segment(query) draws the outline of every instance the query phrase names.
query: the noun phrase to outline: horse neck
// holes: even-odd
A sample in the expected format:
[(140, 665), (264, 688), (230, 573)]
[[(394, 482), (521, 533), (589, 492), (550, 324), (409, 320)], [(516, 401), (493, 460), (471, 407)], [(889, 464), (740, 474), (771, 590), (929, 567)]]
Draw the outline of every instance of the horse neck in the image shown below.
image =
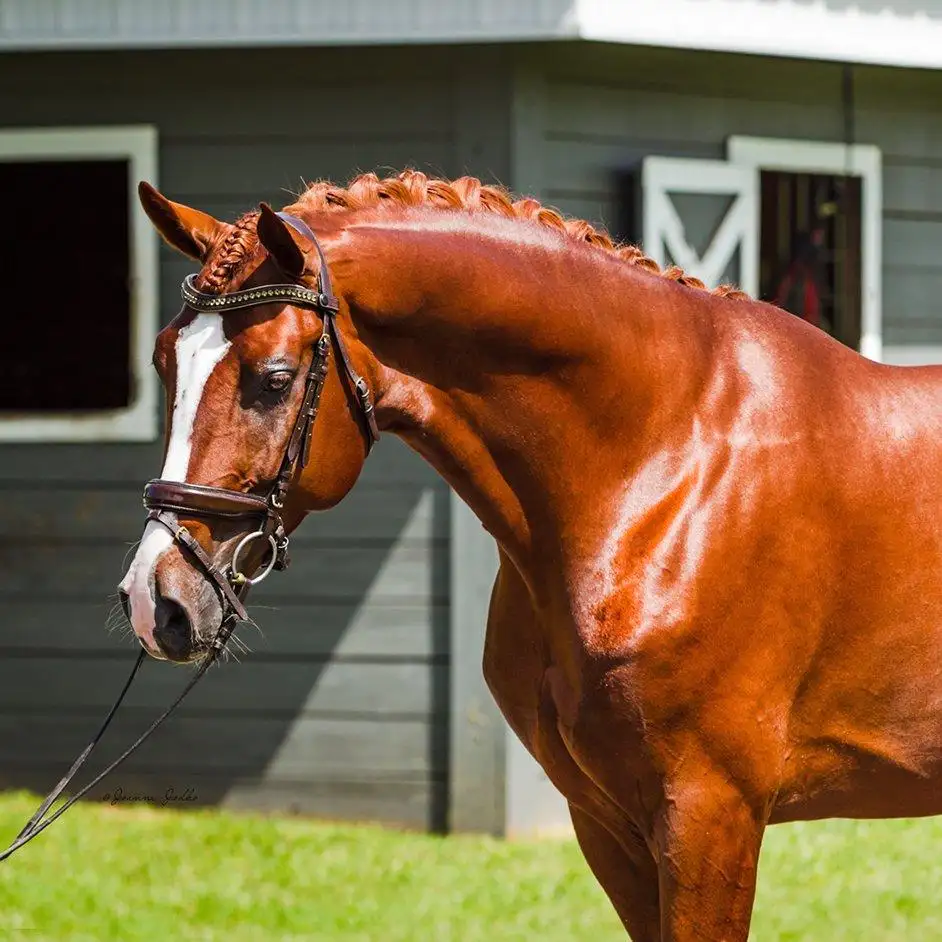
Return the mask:
[(696, 386), (705, 366), (702, 342), (663, 305), (652, 305), (645, 293), (662, 287), (659, 279), (629, 272), (627, 264), (529, 225), (500, 220), (471, 233), (433, 222), (422, 225), (373, 224), (348, 228), (329, 253), (329, 262), (354, 320), (359, 354), (367, 359), (376, 389), (379, 426), (400, 436), (436, 468), (481, 520), (522, 572), (529, 571), (536, 551), (542, 556), (586, 528), (575, 522), (599, 511), (591, 505), (610, 483), (623, 482), (657, 436), (660, 424)]

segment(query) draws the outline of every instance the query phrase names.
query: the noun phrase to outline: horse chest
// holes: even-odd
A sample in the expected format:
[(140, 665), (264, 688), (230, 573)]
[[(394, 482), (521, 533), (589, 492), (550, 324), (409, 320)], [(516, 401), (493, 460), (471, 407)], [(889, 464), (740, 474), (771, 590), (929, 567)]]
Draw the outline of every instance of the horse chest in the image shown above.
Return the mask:
[(548, 666), (547, 655), (536, 633), (533, 621), (514, 619), (511, 612), (494, 605), (489, 619), (483, 666), (486, 682), (507, 721), (521, 739), (529, 748), (534, 739), (540, 708), (541, 691), (545, 672)]
[(525, 584), (513, 566), (503, 559), (493, 591), (488, 622), (483, 665), (484, 675), (490, 690), (507, 721), (526, 746), (533, 751), (540, 723), (547, 721), (546, 698), (546, 677), (552, 670), (553, 661), (549, 640)]
[(484, 675), (490, 689), (507, 722), (524, 745), (540, 764), (554, 785), (571, 801), (596, 807), (603, 799), (574, 756), (573, 730), (577, 723), (580, 707), (580, 693), (558, 661), (562, 652), (554, 652), (550, 630), (536, 610), (520, 577), (506, 564), (501, 569), (493, 592), (484, 655)]

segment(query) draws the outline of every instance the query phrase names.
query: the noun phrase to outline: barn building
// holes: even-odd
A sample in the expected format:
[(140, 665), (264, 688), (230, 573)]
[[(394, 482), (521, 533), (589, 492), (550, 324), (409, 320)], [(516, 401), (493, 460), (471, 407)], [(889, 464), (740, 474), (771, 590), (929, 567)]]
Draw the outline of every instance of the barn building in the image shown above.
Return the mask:
[[(4, 0), (0, 5), (0, 190), (3, 196), (4, 315), (0, 359), (0, 785), (46, 791), (91, 733), (130, 665), (133, 643), (105, 627), (123, 557), (142, 529), (141, 486), (161, 468), (162, 396), (149, 362), (154, 334), (180, 308), (178, 285), (192, 265), (159, 244), (135, 201), (135, 183), (146, 178), (174, 198), (230, 220), (263, 199), (282, 206), (305, 177), (345, 181), (358, 170), (416, 167), (448, 178), (471, 172), (590, 220), (713, 283), (729, 278), (807, 318), (870, 357), (898, 363), (942, 362), (942, 6), (938, 0), (681, 0), (496, 2), (492, 0), (245, 0), (155, 4), (147, 0)], [(422, 461), (388, 435), (374, 452), (354, 493), (334, 512), (307, 521), (297, 535), (292, 568), (252, 596), (264, 635), (243, 632), (254, 653), (213, 673), (165, 730), (95, 795), (196, 796), (199, 801), (445, 829), (527, 833), (564, 823), (564, 804), (505, 729), (483, 683), (479, 663), (495, 547), (467, 510)], [(147, 665), (114, 734), (111, 755), (168, 702), (185, 675), (164, 665)]]

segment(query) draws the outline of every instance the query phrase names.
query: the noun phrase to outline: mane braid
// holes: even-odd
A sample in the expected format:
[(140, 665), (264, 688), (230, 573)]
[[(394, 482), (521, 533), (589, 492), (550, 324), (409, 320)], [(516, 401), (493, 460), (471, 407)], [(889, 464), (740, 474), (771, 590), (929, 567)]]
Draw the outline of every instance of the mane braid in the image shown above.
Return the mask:
[[(299, 196), (293, 208), (315, 212), (350, 211), (384, 206), (397, 207), (431, 206), (442, 209), (492, 213), (506, 217), (532, 220), (562, 232), (575, 241), (587, 243), (616, 256), (626, 263), (694, 288), (707, 290), (705, 283), (675, 266), (663, 269), (636, 245), (615, 243), (607, 232), (596, 228), (587, 221), (569, 218), (529, 197), (515, 200), (504, 187), (481, 184), (479, 179), (467, 176), (451, 181), (429, 178), (422, 171), (407, 170), (381, 179), (374, 172), (358, 175), (344, 189), (326, 181), (312, 182)], [(724, 284), (711, 291), (714, 295), (746, 301), (749, 296), (734, 285)], [(243, 216), (241, 221), (251, 218), (254, 224), (254, 216)]]

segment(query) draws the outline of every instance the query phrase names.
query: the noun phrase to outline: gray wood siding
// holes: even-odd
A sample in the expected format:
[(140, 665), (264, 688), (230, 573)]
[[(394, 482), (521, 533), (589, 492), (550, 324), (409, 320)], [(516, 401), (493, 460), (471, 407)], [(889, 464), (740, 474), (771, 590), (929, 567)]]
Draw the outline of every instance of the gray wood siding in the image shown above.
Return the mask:
[[(253, 591), (252, 610), (263, 631), (239, 628), (252, 653), (211, 672), (174, 720), (92, 796), (101, 799), (119, 785), (126, 794), (160, 796), (192, 787), (201, 801), (438, 827), (445, 823), (448, 761), (448, 493), (434, 471), (389, 436), (376, 447), (354, 492), (334, 511), (305, 520), (293, 542), (292, 567)], [(471, 48), (411, 50), (357, 49), (0, 55), (0, 88), (20, 90), (5, 96), (0, 124), (7, 127), (152, 123), (159, 129), (160, 188), (172, 197), (231, 220), (263, 199), (283, 206), (304, 179), (331, 178), (344, 183), (355, 171), (416, 166), (432, 174), (506, 179), (509, 82), (498, 51)], [(14, 445), (0, 449), (0, 784), (47, 790), (91, 734), (130, 666), (136, 646), (123, 630), (105, 628), (125, 556), (143, 528), (140, 487), (160, 470), (161, 444), (146, 445)], [(184, 683), (187, 673), (161, 664), (146, 664), (101, 758), (102, 762), (135, 735)], [(193, 265), (162, 247), (159, 307), (165, 323), (179, 310), (179, 282)], [(62, 207), (64, 234), (75, 239), (94, 194), (83, 194), (75, 207)]]
[[(655, 49), (575, 46), (564, 57), (543, 51), (522, 56), (523, 68), (538, 76), (543, 92), (540, 152), (540, 197), (565, 211), (616, 230), (620, 214), (614, 175), (650, 154), (723, 160), (726, 139), (734, 134), (841, 142), (844, 136), (840, 65)], [(883, 268), (883, 336), (885, 344), (942, 344), (942, 311), (938, 301), (942, 284), (942, 73), (857, 67), (855, 73), (855, 142), (878, 145), (884, 159)]]

